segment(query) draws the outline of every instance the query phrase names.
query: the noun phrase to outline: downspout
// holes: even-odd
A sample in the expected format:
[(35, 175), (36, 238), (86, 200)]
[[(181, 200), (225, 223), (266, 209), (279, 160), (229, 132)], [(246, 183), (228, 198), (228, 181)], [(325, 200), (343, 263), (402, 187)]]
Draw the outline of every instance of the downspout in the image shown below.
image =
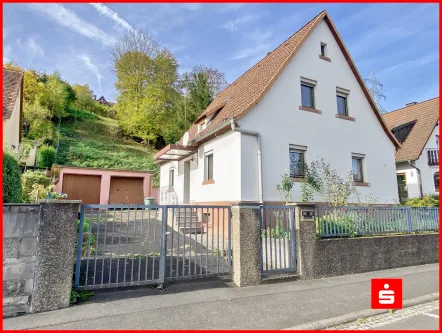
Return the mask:
[(257, 143), (258, 147), (257, 151), (258, 163), (258, 183), (259, 201), (262, 206), (263, 202), (263, 198), (262, 177), (262, 155), (261, 138), (261, 134), (257, 132), (241, 129), (237, 126), (235, 119), (231, 119), (231, 127), (232, 131), (234, 131), (242, 133), (246, 135), (256, 136), (257, 138)]
[(421, 177), (421, 170), (417, 167), (411, 164), (411, 160), (409, 160), (408, 163), (411, 167), (417, 170), (418, 179), (419, 183), (420, 197), (421, 199), (423, 196), (422, 182)]

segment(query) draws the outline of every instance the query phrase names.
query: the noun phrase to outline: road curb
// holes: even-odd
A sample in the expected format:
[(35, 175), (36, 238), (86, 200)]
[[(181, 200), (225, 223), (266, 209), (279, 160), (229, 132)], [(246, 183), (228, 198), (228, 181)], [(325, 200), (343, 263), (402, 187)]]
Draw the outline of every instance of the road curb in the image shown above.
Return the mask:
[[(319, 330), (334, 326), (343, 324), (354, 321), (359, 319), (371, 317), (388, 312), (388, 310), (378, 310), (366, 309), (360, 311), (351, 313), (344, 315), (323, 320), (312, 323), (305, 324), (285, 329), (286, 330)], [(439, 292), (425, 295), (403, 301), (403, 308), (404, 308), (424, 303), (432, 301), (439, 299)]]

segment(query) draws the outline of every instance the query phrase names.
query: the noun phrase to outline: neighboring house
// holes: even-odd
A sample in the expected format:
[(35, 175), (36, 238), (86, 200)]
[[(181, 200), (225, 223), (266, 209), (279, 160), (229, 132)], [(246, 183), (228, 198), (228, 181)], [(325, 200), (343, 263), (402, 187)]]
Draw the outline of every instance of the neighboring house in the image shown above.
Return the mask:
[(419, 103), (414, 102), (407, 104), (405, 108), (399, 109), (388, 113), (383, 116), (386, 123), (390, 129), (402, 146), (396, 153), (396, 164), (399, 193), (402, 202), (409, 198), (420, 197), (426, 194), (439, 193), (439, 97), (438, 97)]
[(23, 89), (24, 73), (21, 71), (3, 68), (3, 141), (4, 147), (17, 151), (21, 142), (22, 132), (23, 106)]
[(100, 104), (110, 106), (110, 107), (114, 105), (114, 103), (110, 102), (107, 101), (104, 97), (105, 96), (102, 96), (98, 99), (97, 100)]
[[(281, 197), (276, 188), (285, 172), (290, 173), (293, 180), (299, 182), (303, 176), (303, 170), (299, 167), (299, 161), (310, 162), (317, 158), (324, 158), (344, 176), (353, 168), (355, 184), (362, 195), (374, 193), (381, 203), (398, 203), (395, 160), (394, 156), (399, 144), (384, 122), (351, 57), (327, 12), (323, 11), (219, 94), (185, 134), (177, 144), (168, 145), (155, 155), (156, 161), (160, 163), (160, 204), (185, 204), (230, 204), (239, 202), (273, 204), (281, 203)], [(300, 184), (296, 182), (293, 191), (293, 201), (300, 201)]]

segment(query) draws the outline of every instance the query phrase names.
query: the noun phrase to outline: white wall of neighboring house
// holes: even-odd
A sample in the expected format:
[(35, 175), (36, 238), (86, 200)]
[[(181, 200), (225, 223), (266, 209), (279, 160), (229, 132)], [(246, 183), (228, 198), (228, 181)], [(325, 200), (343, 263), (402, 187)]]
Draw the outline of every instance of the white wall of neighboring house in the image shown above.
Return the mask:
[[(364, 181), (369, 183), (370, 187), (358, 187), (359, 192), (364, 196), (374, 193), (380, 203), (391, 203), (398, 202), (398, 197), (395, 162), (394, 158), (395, 147), (382, 128), (349, 66), (339, 48), (326, 23), (322, 21), (309, 37), (293, 59), (261, 101), (239, 121), (241, 128), (260, 132), (262, 136), (262, 157), (264, 201), (280, 201), (280, 196), (276, 188), (282, 174), (289, 171), (289, 144), (307, 146), (306, 163), (319, 157), (325, 159), (344, 176), (352, 166), (352, 153), (365, 154), (364, 165)], [(317, 81), (315, 88), (315, 107), (323, 112), (321, 114), (298, 110), (301, 103), (301, 77)], [(349, 116), (354, 117), (355, 122), (337, 118), (336, 86), (349, 90), (348, 103)], [(330, 63), (319, 58), (321, 41), (326, 44)], [(293, 200), (300, 200), (300, 184), (296, 182), (293, 191)], [(254, 161), (244, 161), (242, 169), (253, 169)], [(257, 173), (253, 176), (257, 182)], [(257, 193), (253, 196), (257, 199)]]
[(17, 98), (15, 102), (14, 108), (10, 118), (8, 119), (3, 119), (3, 140), (4, 146), (8, 146), (8, 148), (14, 148), (11, 146), (15, 146), (14, 150), (18, 149), (20, 141), (20, 108), (21, 88), (18, 94), (17, 93)]
[[(242, 129), (260, 132), (262, 139), (263, 194), (265, 203), (281, 201), (276, 185), (280, 182), (280, 176), (285, 172), (289, 172), (289, 144), (306, 146), (306, 163), (318, 158), (325, 158), (343, 177), (352, 167), (352, 153), (365, 154), (363, 166), (364, 180), (371, 186), (357, 187), (362, 196), (375, 195), (380, 203), (395, 203), (399, 201), (398, 196), (395, 159), (395, 147), (381, 126), (328, 27), (324, 20), (316, 28), (261, 101), (242, 118), (237, 121)], [(257, 147), (256, 138), (236, 132), (229, 132), (198, 147), (198, 166), (192, 161), (191, 182), (191, 202), (259, 201), (258, 184)], [(298, 110), (301, 103), (301, 77), (317, 81), (315, 89), (315, 107), (323, 112), (320, 114)], [(354, 117), (355, 121), (336, 118), (337, 111), (336, 92), (337, 87), (349, 90), (348, 102), (349, 116)], [(204, 175), (203, 159), (204, 151), (214, 150), (214, 174), (215, 184), (201, 186)], [(172, 165), (178, 169), (175, 189), (182, 191), (181, 161), (161, 166), (161, 187), (168, 186), (168, 171)], [(327, 56), (331, 59), (331, 63), (319, 58), (321, 41), (327, 44)], [(293, 191), (293, 200), (297, 201), (301, 200), (299, 183), (295, 183)]]

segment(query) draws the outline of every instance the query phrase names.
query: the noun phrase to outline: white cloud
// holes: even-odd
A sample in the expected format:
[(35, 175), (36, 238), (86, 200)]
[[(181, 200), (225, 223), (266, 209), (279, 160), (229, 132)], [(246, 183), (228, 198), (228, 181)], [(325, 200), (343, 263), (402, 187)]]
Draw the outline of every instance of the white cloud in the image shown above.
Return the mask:
[(3, 64), (5, 64), (11, 61), (12, 55), (12, 49), (10, 45), (5, 45), (3, 51)]
[(106, 46), (110, 46), (117, 42), (115, 38), (97, 27), (85, 21), (79, 17), (72, 11), (59, 4), (30, 4), (29, 6), (35, 10), (48, 17), (60, 25), (91, 39), (98, 40)]
[(234, 60), (239, 60), (248, 58), (253, 57), (258, 57), (256, 56), (264, 55), (265, 50), (267, 52), (271, 51), (270, 46), (271, 48), (270, 44), (260, 44), (255, 47), (245, 48), (238, 51), (235, 54), (232, 58)]
[(390, 75), (394, 72), (400, 70), (401, 72), (415, 68), (418, 68), (426, 65), (434, 61), (438, 61), (440, 55), (436, 54), (431, 54), (419, 58), (417, 59), (407, 61), (393, 65), (384, 69), (377, 74), (382, 75)]
[(126, 30), (130, 31), (135, 29), (127, 22), (127, 21), (120, 17), (118, 13), (117, 13), (107, 6), (103, 4), (99, 3), (91, 3), (91, 4), (98, 12), (100, 14), (111, 19), (121, 27)]
[(255, 21), (261, 17), (258, 15), (249, 14), (238, 18), (227, 22), (222, 26), (226, 29), (232, 32), (236, 31), (238, 28), (238, 26)]
[(101, 81), (103, 77), (101, 74), (99, 69), (98, 66), (93, 63), (92, 62), (90, 57), (86, 54), (81, 54), (83, 55), (79, 55), (79, 59), (83, 62), (85, 66), (95, 74), (97, 78), (97, 82), (99, 87), (100, 92), (101, 90)]
[(219, 11), (222, 12), (226, 12), (236, 10), (244, 6), (246, 4), (242, 3), (229, 3), (227, 4), (219, 4)]
[(40, 56), (40, 57), (44, 56), (45, 53), (42, 47), (31, 37), (32, 38), (29, 38), (26, 44), (26, 45), (28, 49), (32, 54), (34, 56)]

